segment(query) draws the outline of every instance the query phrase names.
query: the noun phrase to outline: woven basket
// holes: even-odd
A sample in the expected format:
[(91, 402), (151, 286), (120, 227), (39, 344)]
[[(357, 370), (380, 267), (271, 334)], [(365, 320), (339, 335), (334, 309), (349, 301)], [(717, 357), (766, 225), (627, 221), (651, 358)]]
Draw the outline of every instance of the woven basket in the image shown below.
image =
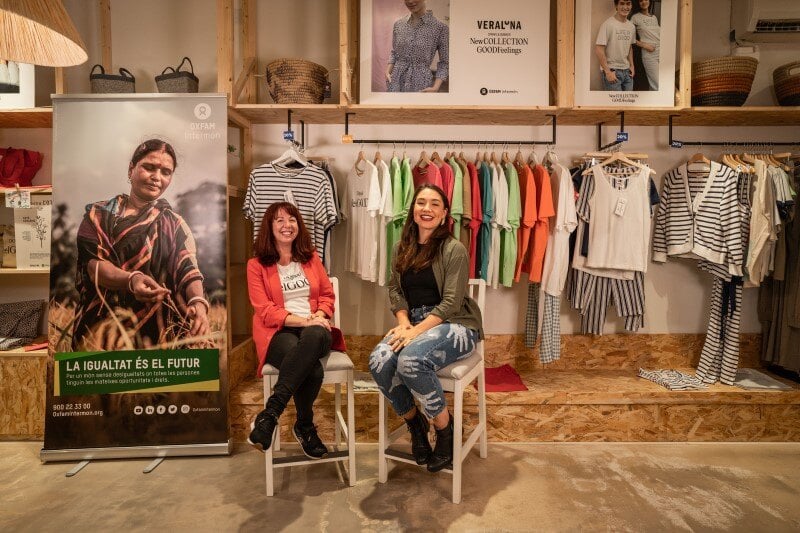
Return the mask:
[(778, 101), (781, 106), (795, 106), (800, 105), (800, 61), (796, 61), (781, 66), (775, 69), (773, 73), (774, 88)]
[[(193, 65), (191, 61), (188, 57), (184, 57), (176, 69), (168, 65), (162, 72), (161, 75), (155, 76), (155, 80), (157, 87), (159, 93), (198, 93), (199, 80), (193, 71)], [(186, 62), (188, 62), (190, 70), (181, 70)]]
[[(95, 64), (90, 73), (90, 80), (91, 92), (96, 94), (111, 93), (135, 93), (135, 78), (126, 68), (119, 68), (120, 75), (106, 74), (103, 66), (99, 64)], [(100, 73), (94, 72), (99, 67)]]
[(300, 59), (278, 59), (268, 64), (266, 68), (266, 77), (270, 95), (274, 102), (280, 104), (320, 104), (324, 101), (328, 72), (326, 68), (312, 62)]
[(706, 60), (692, 64), (692, 106), (739, 106), (743, 105), (750, 93), (759, 61), (754, 58), (743, 56), (729, 56)]

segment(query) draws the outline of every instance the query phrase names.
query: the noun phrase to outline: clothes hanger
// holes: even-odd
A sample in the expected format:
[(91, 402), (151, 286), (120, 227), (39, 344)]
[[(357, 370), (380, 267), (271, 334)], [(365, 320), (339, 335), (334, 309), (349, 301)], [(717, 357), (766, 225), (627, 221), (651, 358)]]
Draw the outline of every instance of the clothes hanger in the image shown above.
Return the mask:
[(503, 149), (503, 151), (501, 157), (501, 162), (504, 166), (505, 165), (509, 164), (511, 161), (509, 154), (507, 150), (507, 144), (504, 144)]
[(527, 162), (528, 165), (534, 166), (539, 165), (539, 162), (538, 157), (536, 154), (536, 146), (535, 143), (532, 147), (532, 150)]
[(365, 154), (363, 150), (363, 144), (360, 149), (356, 160), (354, 164), (354, 168), (359, 175), (364, 172), (365, 169), (363, 165), (360, 169), (358, 165), (360, 163), (365, 163), (366, 159)]
[(691, 156), (687, 162), (687, 170), (694, 171), (706, 172), (710, 171), (711, 161), (701, 152), (697, 152)]
[[(647, 169), (650, 175), (656, 175), (655, 170), (643, 164), (634, 161), (630, 159), (622, 152), (614, 152), (610, 157), (600, 162), (600, 165), (604, 167), (611, 164), (619, 162), (627, 166), (642, 169)], [(582, 175), (588, 175), (592, 170), (592, 166), (583, 171)]]
[(374, 164), (376, 164), (382, 161), (382, 156), (380, 150), (380, 144), (377, 145), (375, 156), (374, 159)]
[(443, 160), (438, 152), (436, 148), (436, 143), (434, 146), (434, 150), (431, 155), (430, 157), (430, 161), (437, 165), (438, 167), (442, 167), (445, 164)]
[(422, 169), (426, 168), (431, 163), (431, 159), (429, 158), (426, 149), (423, 144), (423, 149), (420, 154), (420, 157), (414, 166), (418, 168), (422, 168)]
[(518, 150), (516, 154), (515, 153), (514, 162), (515, 166), (521, 166), (525, 164), (524, 157), (521, 151), (521, 142), (518, 146)]
[(293, 144), (277, 158), (270, 162), (274, 165), (285, 165), (292, 162), (295, 162), (303, 166), (308, 166), (308, 161), (300, 151)]

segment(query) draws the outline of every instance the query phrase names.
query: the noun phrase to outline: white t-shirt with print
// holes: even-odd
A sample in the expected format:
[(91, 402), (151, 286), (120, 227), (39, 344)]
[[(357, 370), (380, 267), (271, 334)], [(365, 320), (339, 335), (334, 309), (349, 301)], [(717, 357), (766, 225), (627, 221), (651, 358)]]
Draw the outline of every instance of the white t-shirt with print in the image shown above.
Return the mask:
[(284, 308), (291, 313), (303, 317), (311, 316), (310, 299), (310, 286), (300, 263), (294, 261), (285, 266), (277, 265), (284, 302)]
[(379, 214), (381, 206), (381, 194), (377, 167), (369, 161), (362, 161), (360, 170), (355, 164), (348, 174), (344, 199), (344, 209), (348, 227), (348, 237), (346, 250), (347, 264), (347, 270), (356, 274), (364, 280), (374, 282), (378, 282), (378, 250)]
[(639, 40), (645, 43), (655, 45), (657, 49), (659, 48), (660, 38), (660, 28), (658, 20), (655, 15), (649, 15), (640, 12), (633, 15), (630, 20), (634, 25), (638, 33)]
[(631, 46), (634, 41), (636, 29), (633, 23), (627, 20), (622, 23), (613, 16), (604, 21), (599, 30), (597, 36), (596, 45), (600, 45), (605, 46), (605, 53), (607, 60), (607, 64), (610, 69), (630, 69), (630, 64), (628, 58)]

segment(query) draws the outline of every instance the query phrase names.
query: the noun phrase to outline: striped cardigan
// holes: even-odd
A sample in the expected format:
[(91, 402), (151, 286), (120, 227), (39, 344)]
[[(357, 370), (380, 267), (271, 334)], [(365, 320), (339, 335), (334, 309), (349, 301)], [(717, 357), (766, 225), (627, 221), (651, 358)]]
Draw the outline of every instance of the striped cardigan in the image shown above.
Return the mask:
[(714, 263), (727, 266), (731, 275), (741, 276), (744, 259), (744, 249), (741, 231), (741, 217), (738, 209), (737, 194), (737, 174), (733, 169), (712, 161), (710, 165), (710, 172), (707, 178), (695, 175), (690, 176), (686, 165), (675, 168), (664, 176), (660, 203), (656, 218), (653, 246), (653, 262), (665, 262), (668, 256), (687, 257), (705, 259)]

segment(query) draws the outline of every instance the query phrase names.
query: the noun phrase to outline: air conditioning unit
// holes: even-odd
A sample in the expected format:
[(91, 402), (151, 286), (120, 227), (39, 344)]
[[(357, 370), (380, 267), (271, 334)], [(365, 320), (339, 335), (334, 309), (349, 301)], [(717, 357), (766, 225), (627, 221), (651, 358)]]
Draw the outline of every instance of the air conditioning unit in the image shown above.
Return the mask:
[(745, 40), (753, 42), (800, 42), (800, 0), (733, 0), (731, 12), (731, 26), (733, 40)]

